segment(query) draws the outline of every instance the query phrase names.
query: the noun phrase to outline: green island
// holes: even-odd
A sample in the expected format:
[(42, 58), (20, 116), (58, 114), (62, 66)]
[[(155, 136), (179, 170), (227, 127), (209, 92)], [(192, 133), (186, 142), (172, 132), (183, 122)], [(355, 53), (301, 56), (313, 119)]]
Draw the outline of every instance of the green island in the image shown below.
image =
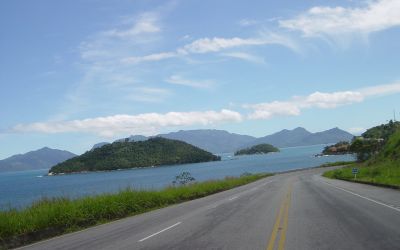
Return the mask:
[[(361, 137), (355, 138), (350, 146), (350, 150), (357, 154), (357, 162), (343, 168), (329, 171), (323, 174), (325, 177), (358, 182), (395, 188), (400, 188), (400, 123), (391, 121), (387, 124), (384, 124), (370, 129), (363, 133)], [(358, 168), (359, 172), (356, 178), (352, 172), (352, 168)]]
[(13, 248), (58, 235), (75, 231), (92, 226), (97, 225), (122, 218), (147, 212), (156, 209), (202, 197), (243, 185), (253, 182), (272, 175), (267, 173), (253, 174), (245, 173), (239, 177), (227, 177), (221, 180), (211, 180), (203, 182), (194, 182), (184, 185), (172, 185), (162, 190), (157, 191), (153, 190), (142, 190), (126, 189), (114, 194), (103, 194), (75, 199), (71, 199), (64, 197), (48, 199), (43, 199), (34, 203), (30, 206), (21, 210), (13, 209), (6, 211), (0, 211), (0, 249), (4, 249)]
[(234, 155), (244, 155), (261, 154), (265, 154), (273, 152), (277, 152), (281, 151), (277, 148), (269, 144), (259, 144), (257, 145), (236, 151)]
[(105, 171), (143, 167), (148, 167), (192, 163), (206, 162), (211, 161), (220, 161), (220, 157), (184, 142), (180, 141), (156, 137), (145, 141), (129, 142), (130, 141), (115, 142), (95, 149), (56, 165), (49, 170), (49, 175), (64, 173), (68, 173), (92, 171)]

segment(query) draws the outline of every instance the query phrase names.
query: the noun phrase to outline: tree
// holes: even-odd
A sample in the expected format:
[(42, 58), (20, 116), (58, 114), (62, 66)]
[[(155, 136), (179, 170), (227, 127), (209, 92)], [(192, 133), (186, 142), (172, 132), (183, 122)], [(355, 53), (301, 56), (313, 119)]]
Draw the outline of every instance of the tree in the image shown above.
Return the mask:
[(381, 139), (366, 139), (356, 138), (352, 143), (350, 147), (350, 151), (357, 154), (357, 160), (361, 162), (370, 159), (373, 155), (377, 154), (382, 147), (383, 145), (383, 140)]
[(189, 172), (182, 172), (182, 173), (175, 177), (175, 180), (171, 183), (173, 183), (173, 185), (179, 184), (181, 185), (185, 185), (196, 180), (195, 179)]

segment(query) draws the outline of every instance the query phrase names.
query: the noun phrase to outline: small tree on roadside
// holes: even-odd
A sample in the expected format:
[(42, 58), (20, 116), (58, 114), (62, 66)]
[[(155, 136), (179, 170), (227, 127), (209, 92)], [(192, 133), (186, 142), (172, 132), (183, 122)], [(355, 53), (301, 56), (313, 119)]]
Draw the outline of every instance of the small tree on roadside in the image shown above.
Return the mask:
[(196, 180), (195, 179), (189, 172), (182, 172), (182, 173), (176, 176), (174, 181), (172, 182), (174, 186), (175, 185), (185, 185)]

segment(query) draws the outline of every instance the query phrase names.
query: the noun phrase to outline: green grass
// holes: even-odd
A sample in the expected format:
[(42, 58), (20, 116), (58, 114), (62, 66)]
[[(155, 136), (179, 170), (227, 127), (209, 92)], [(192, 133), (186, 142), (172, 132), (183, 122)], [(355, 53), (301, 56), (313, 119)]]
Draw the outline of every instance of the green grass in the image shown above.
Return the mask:
[(369, 165), (365, 164), (353, 164), (347, 167), (326, 172), (322, 175), (329, 178), (341, 179), (344, 180), (354, 181), (354, 176), (352, 173), (352, 168), (356, 166), (359, 170), (359, 173), (357, 175), (357, 180), (362, 182), (374, 184), (380, 184), (384, 185), (400, 187), (400, 166), (398, 161), (387, 160), (379, 163)]
[(400, 188), (400, 130), (391, 135), (380, 152), (368, 160), (362, 163), (353, 164), (347, 167), (330, 171), (323, 174), (325, 177), (345, 180), (354, 181), (354, 176), (352, 173), (352, 168), (355, 167), (359, 168), (356, 181), (378, 185), (381, 185)]
[(103, 194), (95, 196), (76, 199), (61, 198), (43, 199), (22, 210), (13, 209), (6, 211), (0, 211), (0, 248), (8, 248), (15, 247), (53, 236), (122, 218), (142, 213), (159, 208), (202, 197), (249, 183), (271, 175), (272, 174), (252, 174), (239, 177), (227, 177), (222, 180), (214, 180), (182, 186), (175, 187), (171, 186), (159, 191), (143, 191), (130, 189), (122, 190), (115, 194)]
[(339, 161), (335, 162), (331, 162), (320, 165), (319, 167), (326, 167), (339, 166), (343, 166), (353, 164), (356, 162), (354, 161)]

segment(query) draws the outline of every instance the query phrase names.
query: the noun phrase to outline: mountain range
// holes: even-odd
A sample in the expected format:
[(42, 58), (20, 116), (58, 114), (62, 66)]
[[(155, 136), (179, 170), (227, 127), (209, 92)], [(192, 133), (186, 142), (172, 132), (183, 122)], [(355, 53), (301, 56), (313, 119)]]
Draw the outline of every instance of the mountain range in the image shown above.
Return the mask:
[(249, 146), (253, 145), (266, 143), (274, 145), (276, 147), (290, 147), (323, 144), (336, 143), (340, 141), (350, 141), (353, 137), (353, 135), (345, 131), (338, 128), (334, 128), (324, 131), (320, 132), (312, 133), (301, 127), (299, 127), (292, 130), (285, 129), (276, 133), (263, 137), (257, 139), (251, 142)]
[[(270, 144), (278, 148), (286, 147), (305, 146), (310, 145), (336, 143), (340, 141), (350, 141), (353, 137), (353, 135), (345, 131), (338, 128), (335, 128), (320, 132), (312, 133), (301, 127), (299, 127), (292, 130), (285, 129), (270, 135), (257, 138), (252, 136), (230, 133), (224, 130), (207, 129), (197, 130), (182, 130), (165, 134), (156, 135), (155, 137), (161, 137), (169, 139), (180, 140), (193, 145), (210, 152), (215, 153), (227, 153), (259, 144)], [(120, 139), (116, 141), (121, 141), (125, 140), (130, 141), (142, 141), (151, 138), (140, 135), (135, 135), (127, 138)], [(102, 142), (94, 145), (93, 149), (109, 143)]]
[[(273, 134), (258, 138), (251, 136), (232, 133), (222, 130), (209, 129), (191, 130), (182, 130), (165, 134), (160, 134), (154, 137), (161, 137), (170, 139), (183, 141), (215, 154), (220, 153), (230, 153), (245, 148), (260, 144), (270, 144), (278, 148), (286, 147), (303, 146), (319, 144), (325, 144), (336, 143), (340, 141), (349, 141), (353, 138), (352, 134), (338, 128), (335, 128), (320, 132), (312, 133), (303, 128), (299, 127), (292, 130), (285, 129)], [(15, 155), (0, 161), (0, 172), (28, 170), (43, 169), (47, 169), (57, 164), (65, 161), (77, 155), (67, 151), (44, 147), (44, 148), (26, 153)], [(142, 135), (134, 135), (127, 138), (120, 139), (116, 141), (144, 141), (150, 138)], [(92, 149), (101, 147), (110, 143), (102, 142), (94, 145)]]
[(16, 171), (31, 170), (44, 169), (48, 169), (53, 166), (59, 163), (69, 159), (76, 156), (76, 155), (70, 152), (62, 150), (47, 148), (49, 147), (45, 147), (38, 150), (32, 151), (22, 154), (15, 155), (0, 161), (0, 172)]

